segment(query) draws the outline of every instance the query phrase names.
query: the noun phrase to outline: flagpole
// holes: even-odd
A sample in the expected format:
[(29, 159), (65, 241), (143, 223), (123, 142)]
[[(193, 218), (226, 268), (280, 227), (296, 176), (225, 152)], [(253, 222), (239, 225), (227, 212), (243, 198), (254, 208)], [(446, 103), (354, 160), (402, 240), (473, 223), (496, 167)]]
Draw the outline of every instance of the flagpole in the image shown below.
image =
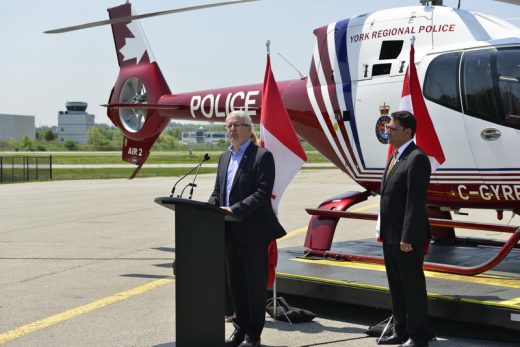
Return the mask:
[[(272, 152), (274, 158), (276, 175), (271, 198), (274, 213), (276, 214), (280, 198), (290, 181), (301, 167), (307, 158), (295, 131), (283, 102), (271, 69), (270, 54), (270, 39), (265, 40), (267, 57), (266, 66), (262, 91), (262, 97), (260, 121), (261, 127), (261, 146)], [(277, 313), (279, 307), (285, 316), (285, 304), (277, 301), (282, 298), (277, 295), (276, 273), (277, 251), (276, 240), (272, 240), (268, 248), (268, 275), (269, 285), (272, 289), (273, 295), (272, 302), (273, 312), (274, 319), (277, 320)]]
[[(277, 299), (276, 280), (276, 273), (275, 275), (272, 288), (273, 294), (273, 299), (272, 297), (273, 308), (273, 318), (275, 322), (277, 319)], [(270, 57), (270, 41), (268, 38), (265, 43), (266, 47), (266, 52), (268, 57)]]

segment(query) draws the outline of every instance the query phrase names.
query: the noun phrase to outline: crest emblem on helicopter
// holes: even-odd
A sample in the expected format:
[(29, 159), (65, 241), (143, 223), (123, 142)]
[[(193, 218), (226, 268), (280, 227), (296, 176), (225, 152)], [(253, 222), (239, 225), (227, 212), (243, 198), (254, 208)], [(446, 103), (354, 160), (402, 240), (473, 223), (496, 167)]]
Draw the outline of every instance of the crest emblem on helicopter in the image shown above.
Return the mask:
[(385, 131), (385, 125), (389, 123), (391, 119), (389, 116), (390, 108), (386, 103), (382, 103), (384, 104), (379, 107), (380, 115), (376, 123), (375, 130), (376, 136), (380, 143), (384, 144), (388, 144), (388, 136)]

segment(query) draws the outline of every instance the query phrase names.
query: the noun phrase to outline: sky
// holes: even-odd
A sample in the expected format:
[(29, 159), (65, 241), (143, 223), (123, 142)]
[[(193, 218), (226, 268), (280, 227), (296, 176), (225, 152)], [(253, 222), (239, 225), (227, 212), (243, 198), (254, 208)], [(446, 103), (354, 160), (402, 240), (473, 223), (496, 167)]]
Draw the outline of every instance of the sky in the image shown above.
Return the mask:
[[(265, 40), (271, 40), (271, 60), (273, 72), (277, 81), (299, 78), (298, 73), (277, 54), (280, 53), (306, 76), (308, 72), (314, 45), (314, 29), (336, 21), (386, 8), (418, 5), (420, 0), (260, 0), (260, 1), (180, 13), (140, 20), (154, 55), (173, 93), (178, 93), (258, 83), (262, 83), (266, 60)], [(0, 0), (0, 114), (34, 115), (36, 127), (57, 125), (58, 111), (64, 111), (66, 101), (83, 101), (88, 103), (88, 112), (94, 114), (96, 123), (110, 123), (105, 108), (99, 105), (107, 103), (109, 94), (118, 74), (118, 69), (110, 25), (66, 33), (50, 35), (42, 31), (107, 19), (106, 9), (121, 4), (124, 0), (28, 0), (24, 1)], [(489, 0), (462, 0), (461, 8), (475, 10), (511, 20), (513, 24), (520, 26), (520, 6)], [(132, 5), (139, 14), (216, 2), (205, 0), (133, 0)], [(445, 0), (445, 5), (456, 7), (459, 0)]]

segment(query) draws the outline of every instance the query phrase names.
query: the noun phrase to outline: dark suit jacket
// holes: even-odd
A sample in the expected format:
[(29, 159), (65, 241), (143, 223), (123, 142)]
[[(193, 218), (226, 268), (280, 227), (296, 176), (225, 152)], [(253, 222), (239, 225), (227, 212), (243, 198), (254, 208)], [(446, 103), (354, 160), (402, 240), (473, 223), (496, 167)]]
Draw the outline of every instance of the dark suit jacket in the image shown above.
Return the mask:
[[(234, 239), (243, 244), (250, 244), (267, 243), (272, 240), (283, 236), (287, 233), (280, 224), (272, 209), (271, 198), (275, 175), (275, 168), (273, 156), (270, 152), (251, 143), (246, 150), (235, 175), (229, 198), (230, 207), (233, 213), (243, 221), (229, 223), (229, 231)], [(231, 156), (230, 151), (225, 151), (220, 157), (214, 190), (209, 199), (209, 203), (219, 206), (225, 206), (227, 170)]]
[(426, 193), (430, 178), (431, 166), (428, 157), (412, 141), (402, 154), (385, 181), (386, 169), (382, 179), (381, 190), (380, 212), (381, 216), (380, 235), (384, 242), (390, 245), (397, 245), (402, 241), (418, 247), (422, 246), (426, 240), (431, 238), (430, 228), (426, 211)]

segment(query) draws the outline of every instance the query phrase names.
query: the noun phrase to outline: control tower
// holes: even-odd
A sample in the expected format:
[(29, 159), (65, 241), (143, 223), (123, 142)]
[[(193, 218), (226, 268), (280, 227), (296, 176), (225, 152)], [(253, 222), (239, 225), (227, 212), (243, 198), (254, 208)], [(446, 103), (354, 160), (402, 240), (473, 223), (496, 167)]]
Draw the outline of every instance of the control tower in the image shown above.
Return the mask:
[(71, 140), (79, 144), (85, 144), (87, 141), (87, 132), (90, 127), (94, 126), (94, 120), (95, 116), (86, 112), (88, 104), (87, 102), (70, 101), (66, 103), (66, 111), (59, 111), (58, 116), (58, 137), (61, 142)]

